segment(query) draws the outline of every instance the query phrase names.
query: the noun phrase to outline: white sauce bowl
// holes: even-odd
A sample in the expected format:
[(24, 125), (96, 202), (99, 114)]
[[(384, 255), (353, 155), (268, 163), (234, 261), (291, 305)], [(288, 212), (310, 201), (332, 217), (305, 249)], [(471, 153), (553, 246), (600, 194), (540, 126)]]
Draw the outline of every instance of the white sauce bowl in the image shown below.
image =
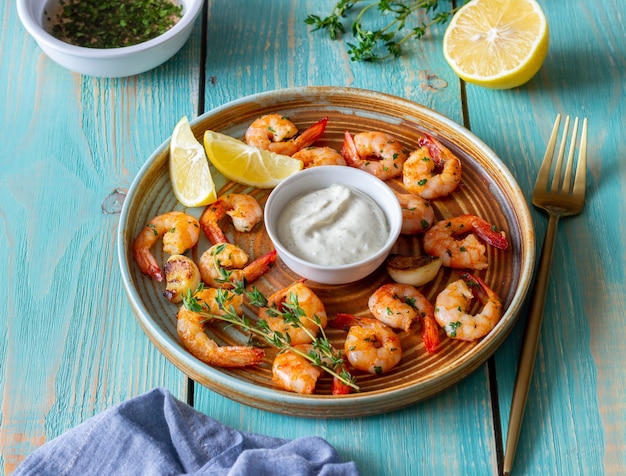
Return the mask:
[(139, 74), (154, 68), (165, 62), (181, 49), (190, 36), (195, 21), (202, 8), (203, 0), (181, 0), (183, 7), (182, 17), (174, 26), (160, 36), (139, 44), (125, 47), (105, 49), (80, 47), (59, 40), (46, 31), (43, 26), (45, 10), (50, 0), (17, 0), (18, 15), (24, 27), (48, 57), (60, 65), (72, 71), (94, 77), (124, 77)]
[[(281, 260), (293, 271), (304, 278), (324, 284), (336, 285), (350, 283), (366, 277), (383, 264), (400, 234), (402, 223), (402, 212), (399, 202), (390, 187), (381, 180), (366, 172), (347, 166), (320, 166), (306, 169), (291, 176), (281, 182), (270, 194), (265, 205), (264, 218), (266, 230)], [(277, 221), (284, 207), (294, 198), (311, 192), (329, 187), (334, 184), (346, 185), (360, 191), (373, 199), (385, 214), (389, 228), (389, 234), (382, 248), (372, 255), (362, 260), (348, 264), (333, 266), (320, 265), (305, 260), (291, 253), (278, 239)]]

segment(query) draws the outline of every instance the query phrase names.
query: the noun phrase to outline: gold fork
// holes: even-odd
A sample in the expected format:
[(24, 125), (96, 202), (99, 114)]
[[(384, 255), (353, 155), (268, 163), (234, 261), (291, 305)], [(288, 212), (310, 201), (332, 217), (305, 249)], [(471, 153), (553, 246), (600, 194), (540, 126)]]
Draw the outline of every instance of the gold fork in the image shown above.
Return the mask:
[(586, 181), (586, 162), (587, 118), (583, 120), (575, 178), (572, 180), (573, 167), (579, 120), (575, 119), (571, 136), (569, 152), (563, 177), (562, 171), (570, 119), (568, 115), (565, 120), (564, 129), (550, 185), (550, 179), (553, 157), (559, 129), (561, 115), (557, 114), (552, 132), (536, 182), (532, 197), (532, 204), (550, 214), (534, 286), (513, 393), (503, 467), (503, 474), (508, 475), (512, 468), (533, 371), (541, 326), (543, 318), (547, 287), (557, 228), (560, 217), (578, 214), (582, 211), (584, 204)]

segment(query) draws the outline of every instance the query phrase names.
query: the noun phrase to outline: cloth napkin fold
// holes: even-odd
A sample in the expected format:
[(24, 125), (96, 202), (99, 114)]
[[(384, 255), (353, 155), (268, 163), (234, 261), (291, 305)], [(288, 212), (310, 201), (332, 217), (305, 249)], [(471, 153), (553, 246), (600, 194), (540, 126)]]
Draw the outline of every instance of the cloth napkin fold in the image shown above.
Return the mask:
[(334, 448), (321, 437), (305, 437), (289, 440), (238, 431), (224, 425), (173, 397), (166, 389), (156, 388), (146, 394), (133, 398), (95, 416), (42, 446), (25, 459), (13, 474), (18, 475), (106, 475), (130, 474), (135, 475), (246, 475), (359, 476), (355, 462), (343, 462)]

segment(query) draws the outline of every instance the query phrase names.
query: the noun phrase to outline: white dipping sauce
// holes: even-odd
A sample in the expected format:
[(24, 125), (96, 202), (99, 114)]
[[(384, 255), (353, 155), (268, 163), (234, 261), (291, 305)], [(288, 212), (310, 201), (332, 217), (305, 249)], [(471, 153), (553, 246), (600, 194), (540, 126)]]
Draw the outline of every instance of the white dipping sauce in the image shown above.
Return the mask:
[(293, 199), (282, 211), (278, 219), (278, 239), (292, 253), (305, 260), (322, 265), (333, 265), (354, 263), (372, 255), (382, 248), (389, 235), (389, 227), (383, 211), (373, 199), (361, 192), (344, 185), (335, 185)]

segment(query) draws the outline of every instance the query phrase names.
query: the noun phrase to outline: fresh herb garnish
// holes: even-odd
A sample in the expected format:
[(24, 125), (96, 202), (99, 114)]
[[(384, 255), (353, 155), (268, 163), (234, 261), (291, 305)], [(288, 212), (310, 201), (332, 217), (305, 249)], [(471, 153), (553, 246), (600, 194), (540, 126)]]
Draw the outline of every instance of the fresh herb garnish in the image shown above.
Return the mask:
[(451, 322), (445, 325), (445, 330), (449, 336), (453, 338), (457, 336), (457, 329), (461, 327), (462, 323), (459, 321), (454, 321), (456, 322)]
[(173, 0), (61, 0), (45, 12), (49, 32), (58, 39), (77, 46), (93, 48), (113, 48), (129, 46), (144, 42), (156, 37), (170, 29), (182, 17), (182, 6)]
[(284, 321), (294, 327), (301, 328), (311, 336), (313, 349), (309, 352), (303, 352), (290, 344), (289, 336), (270, 329), (266, 320), (253, 321), (244, 315), (239, 315), (230, 303), (231, 293), (242, 295), (248, 299), (249, 304), (255, 307), (268, 307), (268, 299), (254, 286), (249, 291), (245, 287), (245, 283), (239, 281), (232, 290), (219, 289), (216, 300), (220, 308), (224, 311), (223, 315), (217, 315), (211, 312), (210, 307), (206, 302), (202, 304), (194, 297), (203, 287), (202, 283), (194, 293), (190, 289), (183, 298), (184, 307), (198, 313), (208, 321), (217, 319), (240, 327), (246, 331), (261, 338), (271, 345), (280, 350), (289, 350), (303, 357), (332, 376), (337, 378), (344, 384), (357, 391), (359, 390), (354, 377), (345, 370), (345, 363), (340, 352), (333, 348), (317, 316), (312, 316), (319, 329), (319, 336), (307, 329), (302, 322), (305, 317), (303, 309), (299, 305), (297, 296), (290, 293), (280, 307), (272, 306), (268, 308), (268, 314), (274, 317), (282, 317)]
[[(304, 20), (306, 24), (313, 26), (313, 30), (325, 30), (333, 41), (346, 31), (342, 20), (348, 16), (348, 12), (360, 4), (360, 10), (351, 25), (351, 32), (357, 42), (347, 42), (350, 59), (354, 61), (378, 61), (399, 56), (402, 52), (403, 45), (412, 39), (421, 39), (430, 27), (437, 24), (445, 24), (461, 5), (454, 7), (456, 0), (427, 0), (395, 1), (381, 0), (377, 1), (355, 0), (338, 0), (329, 16), (310, 14)], [(385, 17), (387, 23), (379, 29), (369, 29), (364, 22), (368, 13), (372, 11), (377, 11), (379, 15)], [(412, 18), (418, 18), (418, 12), (423, 13), (425, 19), (413, 26), (408, 25)], [(447, 9), (436, 12), (441, 3), (448, 3)]]

